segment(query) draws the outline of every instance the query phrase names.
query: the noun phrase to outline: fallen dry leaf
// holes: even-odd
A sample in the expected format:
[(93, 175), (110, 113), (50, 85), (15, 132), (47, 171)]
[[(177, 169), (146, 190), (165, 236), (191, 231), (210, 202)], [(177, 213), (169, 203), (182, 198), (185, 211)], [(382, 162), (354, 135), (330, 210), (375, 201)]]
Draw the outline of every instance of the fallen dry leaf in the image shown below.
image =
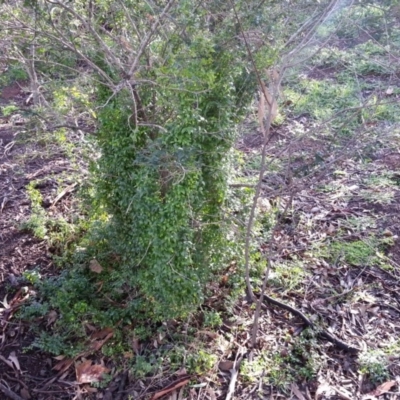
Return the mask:
[(219, 369), (222, 371), (230, 371), (234, 366), (234, 362), (229, 360), (225, 361), (221, 361), (218, 365)]
[(55, 310), (51, 310), (48, 315), (47, 318), (47, 327), (55, 322), (58, 316), (57, 312)]
[(141, 347), (138, 339), (137, 338), (133, 338), (131, 344), (132, 342), (132, 347), (133, 351), (137, 354), (139, 354), (140, 350), (140, 346)]
[(369, 393), (369, 395), (374, 396), (379, 396), (388, 392), (393, 386), (397, 384), (397, 382), (395, 381), (388, 381), (380, 385), (373, 391)]
[(86, 360), (76, 366), (76, 374), (78, 383), (82, 384), (85, 383), (99, 382), (102, 378), (103, 374), (110, 372), (111, 370), (99, 364), (92, 364), (92, 360)]
[(204, 390), (208, 393), (208, 394), (210, 398), (210, 400), (217, 400), (217, 398), (216, 394), (212, 388), (209, 387)]
[(14, 351), (12, 351), (9, 356), (8, 358), (15, 367), (17, 370), (21, 372), (21, 370), (19, 362)]
[(389, 95), (393, 94), (394, 90), (393, 91), (393, 87), (389, 87), (386, 91), (386, 94)]
[(63, 373), (65, 371), (73, 364), (74, 360), (75, 359), (65, 359), (65, 358), (63, 359), (53, 367), (53, 369), (58, 371), (61, 373)]
[(10, 307), (9, 302), (8, 304), (7, 298), (8, 294), (6, 294), (2, 302), (0, 302), (4, 307), (5, 308), (0, 309), (0, 310), (9, 309)]
[(97, 393), (98, 391), (98, 389), (94, 387), (90, 386), (90, 384), (86, 384), (82, 386), (84, 387), (83, 388), (85, 392), (90, 393)]
[[(100, 350), (103, 345), (113, 336), (114, 332), (111, 328), (106, 328), (102, 330), (94, 333), (93, 333), (91, 337), (90, 350), (92, 351), (96, 351)], [(98, 340), (98, 339), (102, 339), (103, 340)]]
[(196, 333), (205, 335), (213, 339), (215, 339), (219, 336), (218, 335), (217, 333), (205, 330), (200, 330)]
[(306, 400), (306, 398), (305, 398), (296, 384), (292, 383), (291, 388), (292, 391), (298, 399), (299, 400)]
[(186, 368), (182, 368), (180, 369), (174, 373), (176, 374), (174, 375), (181, 376), (186, 376), (188, 375), (187, 372)]
[(94, 332), (91, 336), (91, 339), (94, 340), (101, 339), (105, 339), (108, 335), (113, 334), (113, 329), (108, 327), (98, 331)]
[(346, 400), (352, 400), (355, 398), (348, 391), (343, 388), (335, 388), (335, 390), (337, 394), (341, 399)]
[(315, 399), (318, 400), (319, 400), (324, 393), (328, 395), (329, 396), (334, 395), (336, 391), (327, 383), (325, 382), (321, 382), (315, 394)]
[(31, 396), (29, 392), (26, 388), (22, 388), (20, 392), (21, 396), (24, 400), (28, 400), (31, 399)]
[(329, 235), (333, 235), (336, 231), (336, 229), (334, 225), (330, 224), (329, 223), (327, 230), (327, 234)]
[(92, 259), (89, 264), (89, 268), (91, 271), (96, 273), (99, 274), (102, 272), (103, 268), (100, 264), (96, 259)]

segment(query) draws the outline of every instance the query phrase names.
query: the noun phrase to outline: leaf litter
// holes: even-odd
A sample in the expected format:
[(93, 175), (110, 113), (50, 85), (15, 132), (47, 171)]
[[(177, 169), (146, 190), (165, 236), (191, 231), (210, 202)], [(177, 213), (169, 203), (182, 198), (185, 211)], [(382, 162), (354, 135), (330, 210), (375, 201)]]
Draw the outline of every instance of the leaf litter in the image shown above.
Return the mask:
[(92, 364), (92, 360), (85, 360), (80, 363), (75, 365), (76, 376), (79, 384), (98, 382), (102, 380), (104, 375), (111, 371), (103, 365), (97, 364)]
[[(391, 145), (389, 154), (382, 148), (373, 163), (355, 162), (351, 159), (344, 159), (315, 184), (304, 179), (303, 188), (292, 197), (291, 211), (276, 231), (268, 293), (301, 310), (337, 337), (367, 352), (382, 348), (388, 360), (386, 367), (391, 377), (398, 377), (400, 373), (399, 359), (388, 354), (398, 351), (400, 307), (398, 301), (400, 269), (396, 260), (400, 261), (398, 206), (400, 195), (396, 187), (396, 172), (400, 167), (400, 158), (394, 157), (395, 151)], [(382, 397), (398, 387), (395, 378), (378, 385), (361, 367), (356, 357), (340, 350), (330, 343), (311, 338), (303, 339), (304, 327), (301, 321), (286, 310), (270, 305), (262, 314), (252, 363), (244, 359), (237, 378), (234, 396), (255, 398), (256, 394), (271, 396), (290, 392), (297, 398), (341, 398), (360, 399), (366, 396)], [(208, 341), (220, 360), (218, 370), (201, 377), (188, 376), (174, 380), (174, 374), (165, 369), (163, 379), (156, 379), (152, 384), (153, 399), (168, 396), (179, 398), (184, 387), (189, 387), (188, 398), (222, 398), (231, 381), (231, 372), (235, 353), (239, 346), (248, 346), (254, 311), (243, 298), (233, 308), (234, 321), (224, 320), (223, 326), (215, 331), (200, 329), (198, 333), (199, 340)], [(82, 385), (100, 381), (104, 373), (112, 372), (109, 368), (93, 360), (77, 361), (83, 357), (96, 354), (114, 335), (110, 327), (99, 331), (93, 328), (86, 350), (75, 358), (59, 357), (53, 368), (59, 378), (68, 376), (74, 363), (77, 382)], [(29, 295), (29, 291), (16, 293), (11, 301), (3, 296), (2, 328), (9, 333), (8, 323), (15, 311)], [(274, 199), (266, 192), (268, 204), (262, 212), (269, 212), (273, 208), (283, 209), (290, 198), (283, 195)], [(127, 383), (138, 398), (145, 398), (146, 389), (150, 383), (145, 379)], [(15, 353), (11, 352), (0, 360), (12, 370), (21, 371), (21, 358)], [(49, 329), (59, 315), (52, 309), (47, 316), (46, 324)], [(102, 266), (94, 259), (89, 268), (96, 274), (102, 272)], [(149, 349), (165, 345), (165, 338), (156, 338)], [(265, 256), (267, 241), (259, 241), (260, 254)], [(215, 301), (221, 297), (221, 287), (215, 284)], [(295, 281), (292, 275), (297, 264), (302, 269)], [(140, 354), (140, 347), (138, 343), (132, 348), (135, 355)], [(298, 372), (301, 368), (307, 369), (300, 381)], [(194, 382), (205, 382), (207, 386), (190, 385)], [(269, 186), (276, 186), (275, 181), (270, 181)]]

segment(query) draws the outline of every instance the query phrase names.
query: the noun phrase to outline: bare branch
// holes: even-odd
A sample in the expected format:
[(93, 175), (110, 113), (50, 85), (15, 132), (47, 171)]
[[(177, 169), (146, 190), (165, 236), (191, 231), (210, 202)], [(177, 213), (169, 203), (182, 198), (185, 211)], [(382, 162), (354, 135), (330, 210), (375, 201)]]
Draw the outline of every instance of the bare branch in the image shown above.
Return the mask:
[(90, 32), (94, 38), (104, 51), (107, 56), (113, 61), (116, 66), (120, 66), (122, 70), (121, 64), (118, 59), (111, 50), (105, 43), (103, 40), (93, 27), (93, 25), (86, 20), (80, 15), (71, 7), (67, 6), (65, 2), (58, 1), (46, 0), (48, 3), (57, 5), (64, 9), (73, 16), (81, 22), (88, 32)]
[(138, 52), (128, 72), (128, 79), (131, 78), (136, 69), (140, 59), (145, 51), (152, 37), (156, 31), (161, 22), (165, 17), (168, 12), (175, 2), (175, 0), (169, 0), (169, 1), (160, 15), (152, 25), (150, 30), (145, 37), (140, 45)]

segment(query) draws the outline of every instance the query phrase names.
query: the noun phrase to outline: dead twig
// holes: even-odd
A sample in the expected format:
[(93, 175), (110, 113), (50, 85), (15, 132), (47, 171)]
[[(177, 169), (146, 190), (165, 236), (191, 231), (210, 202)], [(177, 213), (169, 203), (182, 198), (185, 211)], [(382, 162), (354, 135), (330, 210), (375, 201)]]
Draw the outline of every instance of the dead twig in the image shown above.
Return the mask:
[(245, 240), (245, 275), (248, 297), (255, 302), (255, 298), (250, 281), (250, 239), (254, 223), (257, 201), (261, 193), (261, 188), (266, 168), (267, 152), (267, 147), (273, 135), (271, 133), (272, 115), (272, 111), (277, 90), (280, 84), (282, 76), (280, 76), (278, 81), (272, 83), (274, 87), (273, 86), (272, 94), (267, 92), (266, 88), (263, 82), (259, 71), (256, 66), (256, 64), (242, 25), (235, 6), (234, 2), (230, 0), (233, 11), (244, 41), (246, 49), (255, 73), (258, 84), (260, 88), (261, 94), (264, 98), (267, 104), (268, 111), (266, 125), (261, 127), (264, 137), (261, 155), (260, 169), (257, 183), (247, 226)]
[(24, 400), (24, 399), (9, 389), (4, 385), (1, 382), (0, 384), (0, 391), (1, 391), (9, 398), (13, 400)]
[(72, 192), (78, 184), (77, 183), (73, 183), (65, 188), (54, 200), (50, 207), (51, 208), (55, 206), (64, 196)]
[(114, 398), (114, 400), (121, 400), (124, 393), (123, 391), (128, 377), (128, 371), (126, 371), (121, 374), (121, 378), (118, 389), (117, 393)]
[(244, 354), (239, 352), (236, 358), (233, 366), (231, 370), (230, 369), (231, 374), (231, 378), (227, 394), (225, 400), (231, 400), (234, 394), (237, 380), (239, 373), (240, 367), (243, 357)]

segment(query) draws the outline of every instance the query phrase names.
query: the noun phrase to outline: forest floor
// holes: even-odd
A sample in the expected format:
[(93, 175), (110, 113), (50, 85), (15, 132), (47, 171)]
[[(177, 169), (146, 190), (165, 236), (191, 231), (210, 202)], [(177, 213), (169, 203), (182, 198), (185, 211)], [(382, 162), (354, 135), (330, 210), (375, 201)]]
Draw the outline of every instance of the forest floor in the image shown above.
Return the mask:
[[(3, 115), (0, 119), (0, 309), (0, 398), (49, 400), (54, 399), (225, 399), (232, 385), (236, 399), (400, 399), (400, 126), (397, 103), (400, 96), (400, 80), (398, 73), (358, 71), (356, 89), (365, 102), (375, 96), (380, 99), (369, 115), (363, 115), (355, 126), (356, 135), (345, 134), (336, 125), (326, 126), (315, 122), (316, 110), (333, 101), (328, 90), (349, 87), (349, 80), (343, 81), (344, 66), (336, 58), (334, 66), (320, 60), (303, 73), (308, 87), (288, 90), (284, 101), (288, 118), (272, 129), (273, 136), (267, 148), (268, 167), (258, 208), (251, 278), (254, 287), (261, 287), (267, 258), (271, 264), (267, 284), (267, 295), (303, 313), (314, 325), (314, 329), (305, 326), (303, 319), (288, 309), (266, 302), (258, 319), (256, 347), (250, 349), (255, 307), (242, 295), (229, 310), (223, 305), (233, 268), (210, 287), (213, 294), (204, 306), (209, 318), (208, 324), (194, 317), (191, 322), (192, 331), (173, 324), (166, 328), (180, 330), (179, 340), (174, 335), (154, 336), (146, 341), (132, 340), (132, 351), (122, 357), (120, 364), (102, 352), (103, 345), (113, 346), (113, 327), (100, 331), (88, 324), (88, 347), (74, 359), (47, 353), (32, 346), (38, 333), (32, 325), (50, 331), (58, 313), (54, 309), (32, 322), (19, 317), (19, 312), (27, 301), (41, 301), (33, 281), (59, 275), (61, 270), (58, 261), (66, 248), (65, 235), (57, 236), (63, 229), (63, 221), (70, 223), (81, 217), (76, 185), (87, 175), (86, 163), (75, 152), (83, 139), (77, 131), (55, 138), (51, 134), (31, 135), (28, 99), (25, 82), (14, 82), (3, 87), (0, 99)], [(263, 140), (255, 124), (247, 124), (237, 145), (242, 171), (237, 184), (253, 182), (258, 170)], [(191, 367), (173, 368), (169, 363), (153, 361), (177, 350), (197, 353)], [(347, 349), (319, 334), (322, 329), (347, 345)], [(92, 384), (99, 372), (109, 372), (100, 384)], [(352, 48), (364, 45), (369, 38), (362, 38)], [(340, 100), (353, 93), (344, 92)]]

